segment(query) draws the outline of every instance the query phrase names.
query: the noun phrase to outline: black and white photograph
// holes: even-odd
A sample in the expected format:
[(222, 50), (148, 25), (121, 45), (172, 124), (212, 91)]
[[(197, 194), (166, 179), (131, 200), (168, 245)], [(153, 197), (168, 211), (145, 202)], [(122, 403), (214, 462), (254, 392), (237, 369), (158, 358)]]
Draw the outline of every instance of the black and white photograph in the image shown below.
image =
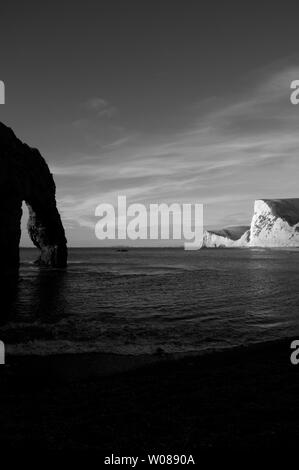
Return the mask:
[(157, 465), (205, 468), (202, 457), (235, 456), (243, 452), (254, 458), (263, 451), (272, 456), (279, 451), (296, 450), (299, 440), (299, 5), (294, 2), (177, 0), (10, 1), (0, 5), (0, 390), (0, 452), (31, 451), (98, 451), (97, 465), (118, 465), (129, 469)]

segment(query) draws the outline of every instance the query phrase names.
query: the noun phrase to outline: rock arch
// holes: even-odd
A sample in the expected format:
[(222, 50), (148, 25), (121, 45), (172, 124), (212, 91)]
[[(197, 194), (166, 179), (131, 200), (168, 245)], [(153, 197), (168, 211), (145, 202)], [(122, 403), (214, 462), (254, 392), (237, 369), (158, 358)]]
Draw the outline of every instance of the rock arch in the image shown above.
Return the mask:
[(19, 246), (21, 231), (22, 201), (25, 201), (29, 209), (28, 232), (34, 244), (41, 252), (37, 262), (42, 265), (54, 267), (65, 267), (67, 262), (67, 244), (64, 230), (56, 204), (56, 189), (53, 177), (49, 170), (48, 165), (38, 151), (21, 142), (15, 135), (11, 129), (0, 123), (0, 212), (1, 216), (0, 229), (0, 248), (2, 252), (2, 260), (6, 269), (16, 269), (19, 264)]

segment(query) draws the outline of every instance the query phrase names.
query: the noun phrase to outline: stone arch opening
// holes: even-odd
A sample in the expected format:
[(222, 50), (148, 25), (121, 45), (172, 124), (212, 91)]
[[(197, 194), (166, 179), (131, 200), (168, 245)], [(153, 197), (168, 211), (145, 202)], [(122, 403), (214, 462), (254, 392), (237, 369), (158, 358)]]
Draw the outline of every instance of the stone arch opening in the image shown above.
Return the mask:
[(0, 227), (0, 242), (4, 249), (4, 265), (11, 268), (17, 267), (19, 263), (19, 246), (21, 235), (22, 204), (24, 200), (28, 208), (29, 217), (27, 226), (29, 235), (33, 243), (41, 252), (37, 262), (42, 265), (56, 267), (65, 267), (67, 262), (67, 244), (64, 230), (56, 204), (56, 189), (53, 177), (45, 161), (38, 151), (21, 142), (14, 134), (12, 130), (0, 123), (0, 197), (3, 218)]

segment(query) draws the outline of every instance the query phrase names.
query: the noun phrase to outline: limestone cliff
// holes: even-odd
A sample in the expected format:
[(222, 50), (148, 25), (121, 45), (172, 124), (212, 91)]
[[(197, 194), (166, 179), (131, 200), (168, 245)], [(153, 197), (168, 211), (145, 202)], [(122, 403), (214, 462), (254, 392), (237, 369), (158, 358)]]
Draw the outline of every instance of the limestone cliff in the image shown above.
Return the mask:
[(250, 246), (272, 247), (299, 246), (299, 199), (278, 199), (266, 200), (255, 200), (254, 213), (251, 224), (250, 233)]
[(208, 248), (221, 247), (292, 247), (299, 247), (299, 199), (265, 199), (261, 200), (256, 200), (254, 206), (254, 212), (250, 227), (232, 227), (218, 231), (207, 230), (204, 234), (204, 241), (203, 246)]
[(40, 251), (38, 262), (43, 265), (54, 267), (65, 267), (67, 260), (67, 251), (65, 234), (61, 219), (57, 209), (55, 195), (56, 190), (54, 180), (45, 161), (38, 150), (30, 147), (19, 140), (11, 129), (0, 123), (0, 203), (1, 211), (0, 240), (2, 263), (7, 269), (17, 268), (19, 263), (19, 244), (21, 232), (20, 226), (22, 211), (22, 202), (25, 201), (29, 209), (28, 231), (33, 243)]
[(220, 230), (210, 231), (204, 231), (204, 237), (203, 246), (211, 248), (234, 247), (242, 247), (248, 244), (250, 228), (249, 226), (238, 226), (234, 227), (228, 227), (224, 229)]

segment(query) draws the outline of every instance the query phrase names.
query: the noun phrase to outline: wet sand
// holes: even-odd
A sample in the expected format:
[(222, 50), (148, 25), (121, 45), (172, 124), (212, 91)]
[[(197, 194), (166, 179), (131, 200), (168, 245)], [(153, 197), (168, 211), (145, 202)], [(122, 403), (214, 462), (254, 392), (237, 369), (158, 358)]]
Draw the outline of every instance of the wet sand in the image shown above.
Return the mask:
[(292, 339), (268, 343), (200, 356), (177, 357), (155, 356), (132, 357), (97, 354), (89, 354), (62, 356), (8, 358), (8, 365), (1, 366), (0, 409), (0, 448), (13, 449), (22, 448), (28, 450), (37, 448), (55, 450), (62, 449), (99, 450), (102, 454), (137, 455), (152, 453), (191, 453), (196, 454), (217, 449), (233, 451), (257, 448), (261, 449), (296, 448), (299, 438), (299, 366), (293, 366), (290, 361), (290, 344)]

